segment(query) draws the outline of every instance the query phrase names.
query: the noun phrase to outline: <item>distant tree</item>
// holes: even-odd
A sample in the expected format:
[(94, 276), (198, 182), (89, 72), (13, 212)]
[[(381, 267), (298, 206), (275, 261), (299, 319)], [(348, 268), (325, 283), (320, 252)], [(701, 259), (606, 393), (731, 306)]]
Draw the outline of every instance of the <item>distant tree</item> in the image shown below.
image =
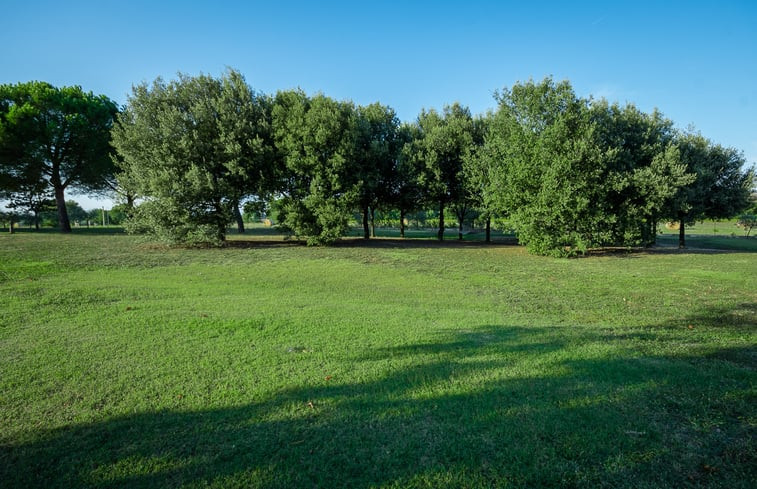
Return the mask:
[(82, 208), (80, 204), (73, 200), (67, 200), (66, 203), (67, 212), (71, 220), (75, 222), (84, 223), (88, 225), (90, 221), (90, 213)]
[(18, 215), (12, 210), (0, 210), (0, 223), (7, 225), (10, 234), (14, 234), (15, 231), (14, 226), (17, 221), (18, 223)]
[(757, 215), (748, 213), (739, 216), (738, 219), (737, 224), (744, 229), (745, 236), (748, 237), (753, 229), (757, 226)]
[(71, 228), (65, 204), (65, 192), (69, 187), (84, 192), (92, 192), (101, 189), (114, 170), (111, 159), (110, 132), (115, 117), (118, 111), (116, 104), (105, 96), (84, 92), (79, 86), (58, 88), (47, 83), (34, 81), (12, 85), (0, 85), (0, 166), (5, 174), (15, 178), (28, 178), (33, 175), (39, 184), (35, 189), (45, 186), (51, 190), (57, 206), (59, 227), (64, 232), (70, 232)]
[(118, 180), (142, 198), (127, 226), (128, 230), (147, 232), (159, 239), (186, 244), (203, 243), (218, 244), (225, 240), (227, 226), (241, 197), (258, 191), (264, 185), (263, 176), (271, 152), (267, 135), (268, 125), (259, 95), (252, 91), (238, 71), (230, 70), (219, 79), (207, 75), (191, 76), (180, 74), (177, 79), (168, 83), (159, 78), (150, 85), (142, 84), (135, 87), (113, 131), (113, 143), (118, 151), (122, 172)]
[(469, 205), (464, 188), (463, 162), (472, 147), (472, 118), (467, 108), (456, 103), (450, 106), (445, 106), (442, 115), (433, 110), (421, 112), (418, 118), (418, 124), (421, 134), (421, 144), (420, 149), (425, 167), (421, 175), (421, 183), (428, 200), (436, 204), (439, 210), (439, 229), (437, 235), (438, 240), (444, 240), (445, 219), (444, 213), (446, 205), (455, 205), (460, 223)]
[(417, 124), (402, 124), (398, 131), (398, 137), (400, 144), (400, 149), (395, 164), (389, 197), (392, 206), (399, 211), (400, 236), (405, 238), (405, 220), (408, 213), (419, 209), (423, 201), (423, 193), (420, 180), (424, 165), (422, 157), (422, 143), (420, 129)]
[(358, 184), (358, 203), (363, 217), (362, 221), (365, 239), (375, 235), (375, 227), (374, 223), (376, 208), (389, 202), (393, 183), (395, 167), (401, 147), (398, 135), (399, 121), (394, 111), (389, 107), (376, 103), (363, 107), (357, 107), (356, 157)]
[(37, 181), (35, 182), (28, 182), (17, 187), (14, 192), (7, 194), (8, 200), (7, 208), (23, 212), (28, 212), (36, 230), (40, 228), (40, 217), (41, 213), (48, 212), (56, 209), (56, 204), (48, 187), (44, 181)]
[(493, 117), (493, 113), (489, 113), (484, 116), (479, 116), (473, 119), (472, 141), (473, 147), (464, 160), (463, 166), (464, 182), (464, 188), (466, 195), (466, 200), (478, 209), (481, 217), (485, 220), (485, 240), (488, 244), (491, 240), (491, 220), (494, 213), (494, 205), (492, 201), (495, 197), (489, 182), (491, 181), (494, 163), (492, 159), (494, 155), (489, 154), (486, 149), (485, 143)]
[(679, 222), (679, 248), (685, 248), (685, 226), (703, 218), (715, 219), (732, 217), (749, 207), (750, 193), (754, 184), (754, 169), (745, 169), (745, 159), (742, 153), (732, 148), (727, 148), (714, 144), (699, 134), (690, 131), (680, 135), (677, 139), (677, 144), (680, 151), (680, 160), (689, 173), (695, 174), (696, 178), (693, 182), (679, 189), (669, 201), (668, 216)]
[(56, 209), (50, 188), (41, 173), (39, 166), (20, 166), (9, 164), (0, 167), (0, 200), (5, 200), (7, 209), (17, 217), (26, 212), (30, 213), (30, 219), (39, 230), (39, 213)]
[(258, 221), (266, 217), (267, 217), (270, 207), (269, 202), (261, 199), (247, 200), (243, 206), (243, 215), (245, 220), (249, 222)]
[(108, 212), (110, 224), (114, 225), (119, 226), (123, 225), (130, 215), (133, 210), (133, 207), (130, 207), (127, 203), (115, 204)]

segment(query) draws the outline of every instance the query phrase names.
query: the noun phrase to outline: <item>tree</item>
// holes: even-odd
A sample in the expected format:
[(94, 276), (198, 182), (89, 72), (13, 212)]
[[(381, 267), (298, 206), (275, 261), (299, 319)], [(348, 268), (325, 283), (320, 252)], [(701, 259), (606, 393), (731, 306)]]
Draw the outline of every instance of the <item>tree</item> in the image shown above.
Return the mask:
[(418, 118), (418, 124), (421, 134), (421, 142), (420, 149), (425, 166), (421, 176), (421, 182), (429, 202), (437, 203), (439, 210), (439, 229), (437, 235), (439, 241), (444, 240), (444, 210), (447, 205), (454, 204), (461, 224), (468, 205), (463, 183), (463, 162), (472, 148), (472, 118), (467, 108), (456, 103), (450, 106), (445, 106), (442, 115), (433, 110), (421, 112)]
[(751, 232), (757, 225), (757, 215), (753, 214), (745, 213), (738, 217), (737, 225), (743, 228), (745, 233), (745, 237), (749, 237)]
[(689, 173), (695, 174), (696, 179), (676, 192), (669, 201), (668, 215), (679, 222), (679, 248), (685, 248), (685, 225), (706, 218), (713, 219), (733, 217), (748, 207), (750, 194), (754, 181), (754, 169), (744, 169), (745, 159), (742, 153), (732, 148), (727, 148), (714, 144), (699, 134), (690, 131), (680, 135), (677, 139), (677, 144), (680, 150), (680, 160)]
[(657, 223), (664, 211), (667, 200), (681, 187), (692, 182), (694, 176), (686, 172), (686, 167), (680, 163), (680, 152), (674, 144), (673, 123), (656, 110), (651, 114), (643, 113), (632, 105), (610, 105), (604, 100), (591, 102), (590, 109), (593, 138), (599, 149), (597, 165), (600, 170), (598, 183), (594, 187), (595, 195), (591, 198), (594, 202), (596, 229), (592, 241), (601, 246), (651, 245), (655, 243)]
[(150, 85), (142, 84), (134, 88), (113, 132), (113, 141), (121, 159), (122, 174), (118, 182), (128, 182), (128, 186), (143, 199), (127, 225), (128, 230), (148, 232), (156, 238), (176, 243), (194, 244), (199, 243), (219, 244), (225, 240), (226, 228), (241, 197), (259, 191), (266, 183), (263, 178), (271, 151), (268, 141), (268, 123), (260, 96), (253, 91), (238, 72), (230, 70), (219, 79), (207, 75), (191, 76), (180, 74), (177, 79), (168, 83), (159, 78)]
[(75, 222), (84, 222), (88, 225), (90, 221), (90, 213), (83, 209), (79, 203), (73, 200), (67, 200), (66, 203), (67, 212), (71, 220)]
[(364, 239), (375, 236), (374, 218), (376, 207), (388, 203), (391, 193), (392, 181), (400, 147), (398, 135), (399, 121), (394, 111), (389, 107), (376, 103), (363, 107), (357, 107), (357, 120), (356, 161), (359, 181), (358, 202), (363, 218)]
[(521, 241), (533, 252), (561, 256), (583, 253), (592, 248), (608, 246), (633, 246), (653, 242), (657, 219), (661, 217), (667, 200), (681, 187), (691, 182), (692, 177), (680, 162), (680, 151), (671, 142), (671, 124), (656, 112), (649, 117), (631, 106), (621, 107), (577, 97), (568, 82), (555, 83), (548, 78), (539, 83), (528, 82), (496, 94), (499, 106), (486, 140), (484, 154), (494, 165), (486, 194), (493, 195), (493, 205), (501, 212), (509, 215)]
[(35, 229), (39, 230), (41, 213), (50, 211), (56, 209), (56, 204), (48, 187), (44, 181), (30, 181), (17, 187), (15, 191), (8, 194), (8, 202), (7, 207), (14, 210), (19, 209), (30, 213)]
[(492, 178), (493, 167), (495, 163), (492, 161), (493, 155), (487, 153), (485, 144), (493, 117), (493, 113), (489, 113), (484, 116), (479, 116), (473, 119), (472, 141), (473, 147), (463, 162), (464, 184), (464, 189), (466, 193), (466, 200), (479, 209), (481, 215), (485, 220), (485, 242), (491, 242), (491, 219), (494, 213), (493, 196), (489, 183)]
[(57, 207), (59, 227), (64, 232), (70, 232), (71, 228), (65, 204), (65, 191), (71, 187), (84, 192), (91, 192), (102, 188), (114, 169), (111, 159), (110, 130), (118, 110), (115, 103), (103, 95), (97, 96), (77, 86), (56, 88), (46, 82), (31, 82), (0, 86), (0, 167), (14, 178), (35, 176), (40, 187), (45, 186), (52, 190)]
[(498, 163), (490, 183), (496, 194), (496, 207), (507, 213), (517, 232), (519, 240), (533, 252), (541, 254), (568, 255), (587, 250), (586, 228), (592, 229), (594, 223), (585, 217), (592, 211), (591, 189), (599, 182), (599, 172), (595, 165), (597, 148), (592, 143), (586, 102), (577, 98), (568, 82), (555, 83), (548, 78), (539, 83), (518, 84), (495, 95), (499, 106), (492, 123), (492, 130), (487, 141), (487, 151)]
[(31, 166), (15, 168), (8, 165), (0, 169), (0, 199), (8, 201), (6, 205), (10, 214), (16, 215), (17, 210), (29, 212), (36, 229), (39, 229), (39, 213), (55, 209), (55, 202), (52, 198), (51, 190), (43, 177), (39, 172), (40, 168), (36, 166)]
[(389, 197), (390, 205), (399, 210), (400, 232), (401, 237), (405, 238), (405, 218), (408, 212), (417, 210), (423, 198), (423, 194), (420, 179), (423, 166), (420, 129), (417, 124), (402, 124), (397, 132), (400, 145), (400, 149), (395, 162)]
[(347, 231), (351, 211), (358, 201), (359, 189), (359, 172), (356, 162), (357, 120), (355, 106), (350, 102), (339, 102), (320, 94), (312, 98), (299, 91), (278, 92), (274, 105), (273, 120), (276, 149), (285, 163), (285, 170), (280, 179), (282, 198), (276, 201), (279, 224), (299, 236), (305, 236), (309, 245), (333, 243)]

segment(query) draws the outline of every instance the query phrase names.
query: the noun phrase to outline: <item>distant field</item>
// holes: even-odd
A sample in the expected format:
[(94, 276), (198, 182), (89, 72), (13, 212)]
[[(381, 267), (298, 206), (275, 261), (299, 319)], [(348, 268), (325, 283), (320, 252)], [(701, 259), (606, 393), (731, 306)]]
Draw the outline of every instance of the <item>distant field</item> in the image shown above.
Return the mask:
[(233, 245), (222, 249), (168, 249), (126, 235), (77, 230), (71, 235), (24, 232), (0, 235), (0, 488), (277, 487), (693, 487), (752, 488), (757, 471), (757, 239), (689, 237), (690, 250), (677, 251), (673, 236), (660, 238), (664, 247), (644, 252), (620, 252), (569, 260), (530, 256), (519, 246), (389, 239), (368, 243), (349, 239), (331, 248), (310, 248), (281, 240), (267, 230), (253, 229), (249, 237), (232, 235)]
[[(719, 236), (726, 237), (743, 237), (745, 233), (743, 229), (737, 226), (737, 219), (723, 221), (703, 221), (690, 225), (686, 225), (686, 234), (697, 235)], [(671, 229), (661, 224), (659, 227), (661, 233), (666, 234), (678, 235), (678, 229)]]

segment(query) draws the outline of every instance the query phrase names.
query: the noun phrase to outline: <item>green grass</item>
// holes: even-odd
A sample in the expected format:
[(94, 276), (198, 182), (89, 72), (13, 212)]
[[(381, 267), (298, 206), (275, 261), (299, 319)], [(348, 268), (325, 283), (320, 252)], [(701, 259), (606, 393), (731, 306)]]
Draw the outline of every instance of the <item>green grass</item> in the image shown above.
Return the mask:
[(748, 488), (757, 477), (757, 353), (757, 255), (749, 252), (660, 250), (565, 260), (529, 256), (521, 247), (389, 240), (366, 245), (357, 239), (329, 248), (309, 248), (264, 237), (220, 249), (166, 249), (126, 235), (24, 233), (0, 235), (0, 487), (263, 487), (701, 487)]
[[(696, 222), (692, 225), (686, 225), (687, 240), (690, 235), (702, 235), (726, 237), (742, 237), (746, 234), (743, 229), (737, 226), (737, 218), (727, 220), (721, 220), (717, 221), (709, 220)], [(662, 234), (678, 235), (678, 229), (668, 229), (664, 224), (660, 224), (659, 229)]]

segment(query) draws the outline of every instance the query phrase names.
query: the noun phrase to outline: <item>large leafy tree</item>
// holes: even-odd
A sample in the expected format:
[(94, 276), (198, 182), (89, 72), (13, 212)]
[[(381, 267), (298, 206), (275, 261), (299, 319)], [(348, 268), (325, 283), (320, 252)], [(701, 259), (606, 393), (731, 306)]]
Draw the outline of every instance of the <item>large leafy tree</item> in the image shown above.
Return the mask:
[(669, 200), (668, 215), (679, 223), (679, 248), (685, 248), (685, 226), (697, 220), (707, 218), (712, 219), (729, 218), (748, 208), (750, 194), (754, 181), (754, 169), (745, 168), (746, 161), (742, 153), (735, 149), (715, 144), (697, 133), (687, 132), (677, 137), (677, 145), (680, 151), (680, 160), (688, 172), (694, 174), (696, 178), (687, 185), (680, 188)]
[(399, 126), (399, 121), (393, 109), (377, 103), (357, 108), (356, 159), (359, 182), (358, 187), (358, 202), (363, 218), (364, 239), (368, 239), (371, 235), (375, 236), (374, 218), (376, 208), (382, 205), (386, 205), (390, 200), (398, 156), (401, 149), (401, 141), (398, 134)]
[(670, 124), (656, 113), (649, 117), (630, 106), (622, 108), (578, 98), (568, 82), (555, 83), (549, 78), (541, 82), (519, 84), (498, 94), (499, 108), (494, 118), (485, 147), (487, 158), (495, 164), (487, 193), (494, 196), (494, 203), (500, 212), (509, 214), (521, 241), (532, 251), (545, 254), (568, 255), (583, 252), (592, 247), (647, 244), (652, 240), (656, 221), (663, 212), (665, 201), (692, 178), (681, 163), (679, 150), (671, 143)]
[(258, 192), (265, 184), (265, 168), (271, 154), (266, 115), (261, 96), (253, 91), (238, 72), (230, 70), (221, 77), (179, 75), (177, 79), (167, 83), (159, 78), (150, 85), (142, 84), (135, 87), (113, 131), (113, 143), (118, 151), (124, 175), (120, 179), (144, 200), (135, 210), (128, 229), (145, 231), (160, 239), (182, 243), (220, 243), (225, 239), (227, 226), (240, 199), (245, 195)]
[(493, 119), (493, 112), (482, 116), (475, 117), (473, 121), (473, 148), (465, 158), (463, 167), (464, 177), (464, 187), (467, 196), (466, 200), (478, 209), (480, 217), (485, 220), (485, 240), (488, 244), (491, 240), (491, 220), (495, 212), (495, 206), (493, 202), (497, 194), (489, 184), (492, 180), (497, 163), (495, 155), (489, 153), (485, 144)]
[(400, 233), (401, 237), (405, 238), (405, 217), (407, 213), (418, 209), (423, 201), (423, 189), (421, 183), (421, 175), (425, 165), (422, 158), (422, 142), (420, 128), (416, 123), (407, 123), (400, 126), (398, 130), (398, 137), (400, 146), (393, 172), (393, 176), (390, 187), (389, 200), (391, 206), (399, 211)]
[(463, 162), (472, 148), (473, 120), (467, 108), (456, 103), (450, 106), (445, 106), (441, 114), (434, 110), (422, 111), (418, 118), (418, 124), (421, 135), (421, 143), (419, 148), (425, 167), (421, 175), (421, 182), (428, 202), (436, 204), (439, 210), (439, 229), (437, 234), (438, 240), (443, 240), (445, 225), (444, 215), (445, 207), (452, 204), (464, 209), (468, 206), (464, 183)]
[(44, 192), (43, 188), (49, 189), (56, 202), (59, 226), (63, 232), (70, 232), (71, 228), (65, 202), (65, 191), (71, 188), (83, 192), (92, 192), (103, 188), (114, 170), (111, 158), (110, 133), (113, 122), (118, 110), (116, 104), (105, 96), (85, 92), (79, 86), (58, 88), (44, 82), (33, 81), (11, 85), (0, 85), (0, 173), (6, 174), (6, 190), (38, 195)]
[(299, 236), (307, 237), (308, 244), (329, 244), (340, 238), (347, 230), (351, 212), (357, 203), (360, 190), (360, 182), (357, 152), (357, 116), (355, 106), (350, 102), (339, 102), (320, 94), (310, 98), (300, 90), (279, 92), (276, 97), (273, 110), (273, 125), (277, 153), (286, 166), (279, 179), (282, 197), (276, 202), (280, 225)]
[(664, 211), (666, 202), (679, 188), (692, 182), (694, 178), (680, 162), (680, 153), (674, 143), (673, 123), (655, 110), (651, 115), (642, 112), (632, 105), (619, 106), (602, 101), (592, 102), (590, 110), (593, 138), (599, 149), (597, 165), (600, 170), (598, 183), (594, 187), (595, 194), (592, 198), (596, 225), (592, 240), (597, 245), (651, 245), (655, 242), (657, 223)]
[(490, 184), (497, 190), (496, 206), (508, 213), (521, 241), (533, 252), (547, 254), (570, 254), (587, 247), (583, 228), (593, 223), (587, 223), (586, 216), (592, 209), (592, 202), (588, 194), (598, 182), (599, 173), (593, 162), (595, 149), (591, 143), (586, 103), (578, 99), (567, 82), (555, 83), (549, 78), (539, 83), (530, 82), (516, 85), (510, 90), (504, 90), (496, 95), (499, 107), (492, 124), (487, 150), (500, 163)]

